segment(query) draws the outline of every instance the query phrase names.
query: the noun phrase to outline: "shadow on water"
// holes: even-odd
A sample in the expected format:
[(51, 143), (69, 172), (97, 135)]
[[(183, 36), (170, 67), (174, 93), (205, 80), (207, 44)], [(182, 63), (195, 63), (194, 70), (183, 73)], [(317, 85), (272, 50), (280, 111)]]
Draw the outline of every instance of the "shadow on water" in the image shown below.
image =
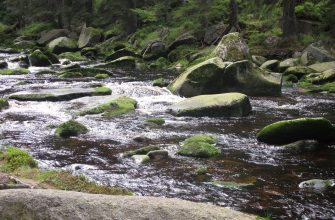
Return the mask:
[[(278, 98), (268, 97), (251, 97), (253, 114), (244, 118), (176, 118), (167, 113), (168, 106), (183, 99), (173, 95), (164, 88), (153, 87), (149, 81), (167, 73), (154, 73), (141, 74), (134, 72), (116, 71), (112, 79), (98, 80), (91, 78), (71, 80), (61, 80), (54, 76), (38, 76), (32, 75), (19, 77), (1, 76), (0, 95), (5, 96), (13, 92), (45, 88), (55, 88), (88, 87), (93, 84), (104, 84), (113, 90), (113, 95), (106, 97), (87, 97), (65, 102), (21, 102), (10, 100), (10, 108), (0, 113), (0, 145), (9, 144), (23, 147), (33, 154), (42, 168), (53, 169), (66, 169), (78, 174), (82, 174), (102, 184), (125, 187), (139, 195), (174, 197), (201, 202), (208, 202), (259, 215), (271, 214), (276, 219), (294, 219), (298, 218), (329, 219), (335, 217), (335, 191), (327, 191), (318, 193), (299, 190), (298, 183), (310, 179), (332, 179), (335, 175), (335, 146), (312, 152), (290, 152), (278, 147), (258, 143), (255, 138), (257, 131), (264, 126), (277, 121), (291, 118), (324, 116), (335, 124), (335, 96), (323, 94), (303, 94), (294, 89), (284, 90), (283, 96)], [(198, 159), (182, 157), (176, 154), (177, 145), (186, 138), (198, 134), (210, 134), (218, 137), (218, 145), (222, 150), (222, 155), (212, 159)], [(99, 116), (88, 116), (80, 117), (76, 114), (81, 109), (98, 104), (118, 95), (129, 96), (137, 100), (139, 104), (135, 113), (118, 118), (106, 119)], [(144, 165), (139, 165), (120, 156), (122, 152), (150, 144), (157, 145), (169, 151), (171, 159), (163, 161), (154, 161)], [(90, 132), (77, 138), (61, 139), (53, 136), (56, 125), (73, 118), (89, 127)], [(145, 119), (156, 116), (165, 118), (166, 124), (158, 128), (149, 127), (144, 124)], [(212, 180), (237, 183), (239, 187), (233, 186), (226, 187), (219, 184), (213, 184)], [(207, 167), (207, 175), (197, 175), (194, 169)], [(135, 141), (136, 137), (142, 137), (145, 141), (141, 143)], [(173, 78), (176, 74), (170, 74), (169, 78)]]

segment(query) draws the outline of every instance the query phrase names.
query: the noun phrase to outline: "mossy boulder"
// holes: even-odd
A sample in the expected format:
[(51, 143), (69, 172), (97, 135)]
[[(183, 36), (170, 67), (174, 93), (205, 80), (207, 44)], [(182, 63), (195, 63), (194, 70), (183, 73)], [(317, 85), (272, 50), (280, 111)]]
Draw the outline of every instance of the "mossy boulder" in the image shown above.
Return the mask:
[(221, 40), (217, 47), (216, 47), (212, 53), (212, 56), (218, 57), (225, 61), (236, 62), (234, 61), (246, 60), (250, 59), (249, 50), (248, 46), (244, 40), (242, 38), (239, 33), (235, 32), (236, 33), (231, 33), (224, 36)]
[(130, 56), (131, 57), (138, 57), (140, 56), (135, 53), (135, 52), (125, 48), (123, 49), (121, 49), (109, 55), (105, 58), (105, 62), (108, 62), (113, 61), (122, 57)]
[(83, 76), (83, 74), (79, 72), (66, 72), (64, 73), (59, 75), (60, 78), (82, 78)]
[(87, 59), (84, 55), (83, 57), (80, 52), (64, 52), (59, 55), (59, 58), (64, 59), (66, 59), (74, 62), (79, 61), (87, 61)]
[(52, 64), (59, 64), (60, 62), (58, 56), (56, 54), (52, 53), (48, 50), (47, 50), (43, 52), (45, 54)]
[(1, 98), (0, 99), (0, 111), (9, 107), (9, 104), (7, 99)]
[(110, 77), (109, 74), (98, 74), (94, 77), (97, 79), (106, 79)]
[(266, 58), (262, 56), (252, 55), (252, 62), (259, 66), (260, 66), (268, 60)]
[(213, 117), (239, 117), (246, 116), (250, 114), (252, 108), (249, 99), (246, 95), (239, 93), (227, 93), (225, 94), (209, 95), (205, 95), (193, 97), (180, 102), (175, 104), (171, 107), (171, 111), (173, 115), (180, 116), (187, 116), (200, 117), (204, 116)]
[(58, 126), (55, 132), (56, 136), (64, 138), (68, 138), (74, 136), (78, 136), (78, 135), (87, 133), (88, 131), (87, 127), (80, 123), (73, 120), (70, 120)]
[(246, 60), (233, 63), (228, 62), (224, 62), (219, 58), (212, 58), (189, 68), (184, 72), (167, 87), (172, 92), (181, 96), (190, 97), (205, 94), (215, 94), (227, 92), (240, 92), (248, 95), (257, 96), (279, 96), (281, 93), (281, 76), (276, 75), (272, 75), (264, 70), (253, 66), (251, 62)]
[(102, 114), (103, 117), (109, 117), (107, 118), (115, 117), (130, 113), (135, 111), (137, 103), (137, 101), (131, 98), (127, 97), (121, 97), (114, 99), (104, 104), (99, 105), (93, 108), (85, 110), (84, 110), (78, 114), (82, 116), (87, 115), (98, 114)]
[(60, 37), (55, 39), (48, 44), (48, 48), (52, 53), (59, 54), (66, 52), (73, 52), (77, 50), (78, 48), (77, 43), (73, 40), (69, 38), (65, 37)]
[(82, 29), (80, 36), (79, 35), (78, 46), (80, 48), (89, 47), (93, 46), (101, 41), (102, 37), (102, 31), (98, 29), (92, 27), (88, 27), (84, 26)]
[(155, 151), (151, 151), (146, 155), (152, 160), (159, 160), (168, 159), (169, 157), (168, 151), (164, 150), (153, 150)]
[(291, 150), (289, 151), (299, 152), (314, 151), (322, 147), (323, 145), (317, 141), (315, 140), (300, 140), (302, 141), (297, 141), (283, 146), (285, 150)]
[(216, 148), (214, 145), (216, 144), (216, 140), (214, 137), (208, 136), (195, 136), (185, 140), (179, 148), (178, 147), (177, 153), (184, 156), (194, 157), (207, 158), (217, 156), (221, 153), (220, 149)]
[(165, 87), (169, 85), (170, 84), (170, 80), (162, 78), (159, 78), (153, 81), (153, 86), (161, 87)]
[(62, 74), (67, 74), (71, 75), (71, 73), (79, 73), (83, 76), (81, 77), (94, 77), (99, 74), (106, 74), (110, 76), (112, 75), (111, 72), (110, 72), (106, 70), (95, 68), (74, 68), (76, 69), (72, 69), (65, 72)]
[(54, 29), (42, 34), (40, 39), (37, 42), (37, 44), (42, 45), (44, 45), (43, 46), (47, 44), (53, 40), (60, 37), (65, 37), (69, 35), (71, 33), (68, 30), (64, 29)]
[(324, 62), (335, 61), (335, 56), (331, 54), (329, 45), (326, 45), (321, 41), (310, 44), (302, 53), (301, 60), (301, 61), (303, 65), (310, 65), (314, 63), (319, 63)]
[(284, 73), (284, 75), (292, 75), (290, 74), (294, 75), (300, 79), (302, 77), (312, 73), (314, 73), (316, 72), (312, 69), (308, 67), (304, 66), (295, 66), (293, 67), (289, 67)]
[(165, 124), (165, 119), (160, 117), (153, 117), (155, 118), (150, 118), (146, 120), (145, 119), (145, 123), (151, 125), (155, 125), (160, 126)]
[(35, 75), (57, 75), (58, 73), (58, 72), (51, 70), (42, 70), (37, 72), (36, 71)]
[(29, 70), (27, 69), (21, 68), (17, 68), (19, 69), (0, 69), (0, 75), (24, 75), (29, 73)]
[(320, 84), (334, 82), (335, 80), (335, 69), (331, 69), (321, 73), (315, 74), (311, 74), (306, 77), (306, 80), (314, 84)]
[(103, 64), (95, 66), (95, 68), (115, 68), (130, 69), (134, 69), (136, 68), (137, 58), (130, 56), (125, 56), (112, 61), (105, 64)]
[(281, 145), (289, 144), (301, 140), (316, 140), (320, 142), (328, 142), (335, 141), (335, 129), (332, 125), (327, 119), (323, 118), (299, 118), (301, 119), (288, 120), (277, 122), (267, 126), (260, 130), (257, 134), (257, 140), (268, 144)]
[(65, 65), (61, 67), (61, 70), (68, 70), (75, 69), (79, 69), (82, 67), (77, 63), (71, 63), (66, 65)]
[(335, 61), (331, 61), (333, 62), (327, 62), (314, 64), (308, 67), (314, 70), (316, 72), (323, 72), (331, 69), (335, 69)]
[(156, 146), (146, 146), (148, 147), (143, 147), (133, 150), (124, 152), (123, 155), (123, 157), (130, 157), (134, 155), (147, 155), (149, 152), (154, 151), (161, 150), (160, 147)]
[(265, 62), (259, 67), (262, 69), (264, 69), (272, 71), (277, 71), (278, 69), (279, 64), (279, 60), (269, 60)]
[(283, 77), (283, 81), (286, 82), (297, 83), (299, 80), (297, 76), (292, 74), (288, 74), (290, 75), (286, 75)]
[(291, 67), (293, 67), (299, 65), (299, 59), (295, 58), (288, 58), (290, 59), (283, 60), (283, 61), (279, 63), (278, 68), (279, 72), (283, 72), (287, 69)]
[(99, 87), (97, 88), (77, 88), (55, 89), (48, 89), (44, 90), (32, 91), (19, 92), (8, 95), (10, 99), (14, 99), (20, 101), (54, 101), (52, 102), (61, 101), (67, 101), (87, 96), (99, 96), (110, 95), (112, 91), (108, 88), (103, 87)]

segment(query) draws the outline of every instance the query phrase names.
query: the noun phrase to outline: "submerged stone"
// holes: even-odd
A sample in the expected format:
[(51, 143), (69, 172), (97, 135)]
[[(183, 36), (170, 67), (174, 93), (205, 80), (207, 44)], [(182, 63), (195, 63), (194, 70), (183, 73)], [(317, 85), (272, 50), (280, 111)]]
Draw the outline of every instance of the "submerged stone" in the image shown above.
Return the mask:
[(155, 160), (160, 160), (167, 159), (169, 158), (168, 151), (164, 150), (153, 150), (155, 151), (151, 151), (146, 155), (149, 156), (150, 159)]
[(134, 155), (130, 158), (136, 162), (134, 163), (141, 164), (146, 163), (150, 161), (150, 157), (146, 155)]
[(74, 68), (76, 69), (72, 69), (65, 72), (63, 74), (67, 75), (71, 75), (71, 73), (79, 73), (83, 76), (81, 77), (94, 77), (99, 74), (106, 74), (110, 76), (112, 75), (112, 73), (106, 70), (95, 68)]
[(95, 68), (120, 68), (131, 69), (135, 69), (136, 67), (136, 62), (137, 58), (130, 56), (125, 56), (112, 61), (105, 64), (103, 64), (95, 66)]
[(95, 96), (110, 95), (112, 91), (108, 88), (102, 87), (98, 87), (100, 88), (77, 88), (55, 89), (41, 90), (35, 91), (21, 92), (10, 94), (8, 98), (13, 99), (20, 101), (66, 101), (83, 97), (88, 96)]
[(215, 147), (216, 140), (214, 137), (210, 136), (195, 136), (185, 140), (183, 144), (178, 148), (177, 153), (184, 156), (194, 157), (207, 158), (217, 156), (221, 153), (221, 150)]
[(205, 95), (193, 97), (180, 102), (175, 104), (171, 107), (171, 111), (173, 115), (180, 116), (187, 116), (200, 117), (204, 116), (215, 117), (239, 117), (246, 116), (251, 113), (252, 108), (249, 99), (246, 95), (239, 93), (224, 93), (226, 94), (209, 95)]
[(211, 182), (213, 185), (221, 188), (235, 189), (251, 187), (255, 185), (252, 183), (240, 183), (232, 181), (225, 181), (215, 180)]
[(74, 62), (77, 61), (86, 61), (87, 59), (86, 57), (82, 56), (80, 52), (66, 52), (62, 53), (58, 56), (62, 59), (66, 59)]
[(161, 126), (159, 125), (164, 125), (165, 123), (165, 122), (164, 118), (158, 117), (153, 117), (155, 118), (150, 118), (146, 120), (145, 119), (145, 123), (150, 125), (151, 124)]
[(323, 118), (301, 118), (299, 119), (280, 121), (267, 126), (260, 130), (257, 134), (257, 140), (268, 144), (283, 145), (292, 143), (296, 141), (303, 140), (316, 140), (320, 142), (328, 142), (335, 141), (335, 129), (332, 125), (327, 119)]
[(56, 136), (58, 136), (64, 138), (68, 138), (72, 136), (77, 136), (81, 134), (84, 134), (88, 132), (88, 130), (85, 126), (80, 123), (73, 120), (71, 120), (62, 124), (57, 128), (55, 132)]
[(144, 147), (129, 151), (127, 151), (123, 153), (123, 157), (130, 157), (134, 155), (146, 155), (150, 152), (152, 151), (156, 151), (161, 150), (160, 147), (156, 146), (147, 146), (149, 147)]
[(322, 190), (333, 188), (335, 185), (335, 181), (334, 179), (328, 180), (316, 179), (312, 179), (307, 181), (302, 182), (299, 184), (299, 188), (305, 189), (309, 189)]

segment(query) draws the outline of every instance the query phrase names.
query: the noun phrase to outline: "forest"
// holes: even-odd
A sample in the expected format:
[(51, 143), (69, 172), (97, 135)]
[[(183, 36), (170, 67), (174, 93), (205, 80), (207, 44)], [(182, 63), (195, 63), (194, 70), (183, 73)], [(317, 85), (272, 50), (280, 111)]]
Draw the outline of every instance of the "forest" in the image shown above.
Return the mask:
[(0, 219), (238, 219), (335, 219), (335, 0), (0, 0)]

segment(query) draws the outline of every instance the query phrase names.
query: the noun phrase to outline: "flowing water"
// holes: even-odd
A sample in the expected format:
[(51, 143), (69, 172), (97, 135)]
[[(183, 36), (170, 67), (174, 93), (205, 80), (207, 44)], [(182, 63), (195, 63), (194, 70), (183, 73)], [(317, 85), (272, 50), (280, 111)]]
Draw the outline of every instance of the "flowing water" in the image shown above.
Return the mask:
[[(65, 169), (77, 174), (83, 174), (98, 183), (126, 188), (138, 195), (172, 197), (201, 202), (206, 202), (264, 216), (271, 215), (275, 219), (335, 219), (335, 191), (314, 192), (298, 189), (298, 183), (310, 179), (335, 179), (335, 145), (321, 150), (306, 152), (287, 151), (282, 148), (258, 143), (255, 137), (258, 130), (264, 126), (280, 120), (302, 117), (325, 117), (335, 124), (335, 96), (327, 94), (304, 94), (294, 88), (284, 89), (282, 97), (251, 97), (253, 112), (250, 116), (242, 118), (206, 118), (174, 117), (167, 112), (170, 105), (184, 99), (170, 93), (166, 88), (152, 87), (151, 80), (163, 75), (169, 78), (174, 78), (175, 74), (164, 72), (141, 73), (128, 71), (113, 71), (114, 75), (111, 79), (99, 80), (88, 78), (69, 80), (50, 75), (38, 76), (33, 74), (41, 68), (31, 68), (32, 73), (26, 76), (0, 76), (0, 96), (5, 96), (11, 93), (44, 88), (79, 88), (96, 86), (102, 83), (113, 91), (111, 96), (87, 97), (61, 102), (22, 102), (10, 100), (10, 108), (0, 112), (0, 145), (12, 145), (22, 147), (31, 153), (38, 161), (40, 167), (48, 169)], [(197, 134), (208, 134), (217, 137), (219, 141), (218, 145), (222, 150), (222, 155), (213, 159), (200, 159), (183, 157), (176, 154), (177, 145), (186, 138)], [(138, 107), (135, 113), (112, 119), (105, 119), (97, 115), (79, 117), (75, 114), (82, 109), (102, 103), (109, 99), (121, 95), (125, 95), (138, 100)], [(169, 151), (171, 159), (162, 161), (154, 161), (142, 166), (120, 156), (121, 152), (149, 145), (158, 145)], [(87, 126), (91, 132), (79, 137), (64, 140), (54, 137), (55, 126), (73, 118)], [(233, 181), (243, 183), (252, 183), (253, 187), (235, 188), (225, 188), (211, 184), (212, 180)], [(149, 127), (143, 122), (150, 117), (164, 117), (167, 123), (161, 127)], [(199, 176), (195, 174), (194, 169), (208, 167), (208, 176)], [(7, 60), (19, 55), (0, 54), (0, 60)], [(141, 137), (146, 143), (135, 142), (136, 137)], [(10, 68), (16, 67), (17, 63), (10, 63)]]

